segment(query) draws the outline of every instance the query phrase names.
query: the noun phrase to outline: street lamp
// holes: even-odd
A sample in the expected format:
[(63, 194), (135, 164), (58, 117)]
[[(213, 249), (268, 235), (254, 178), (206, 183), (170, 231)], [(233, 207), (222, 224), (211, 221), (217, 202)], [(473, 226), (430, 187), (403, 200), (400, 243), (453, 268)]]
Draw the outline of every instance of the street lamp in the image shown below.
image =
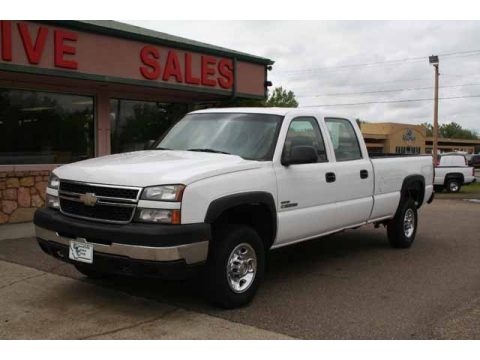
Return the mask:
[(434, 102), (434, 110), (433, 133), (433, 147), (432, 154), (434, 166), (437, 160), (438, 146), (438, 100), (439, 78), (439, 59), (437, 55), (433, 55), (429, 57), (429, 63), (433, 65), (435, 69), (435, 79)]

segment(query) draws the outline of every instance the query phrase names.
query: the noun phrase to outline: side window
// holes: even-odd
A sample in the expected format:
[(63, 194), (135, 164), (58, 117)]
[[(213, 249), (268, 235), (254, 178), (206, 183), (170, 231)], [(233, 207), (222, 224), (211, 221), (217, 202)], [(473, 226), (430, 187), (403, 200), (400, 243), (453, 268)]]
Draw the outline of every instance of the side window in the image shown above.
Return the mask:
[(325, 149), (324, 141), (316, 119), (311, 117), (299, 117), (292, 120), (289, 127), (286, 138), (283, 153), (284, 156), (289, 156), (293, 146), (311, 146), (316, 150), (318, 158), (317, 162), (326, 162), (328, 161)]
[(330, 136), (333, 145), (336, 158), (337, 161), (345, 161), (362, 159), (362, 155), (359, 143), (352, 124), (347, 119), (327, 118), (325, 120)]

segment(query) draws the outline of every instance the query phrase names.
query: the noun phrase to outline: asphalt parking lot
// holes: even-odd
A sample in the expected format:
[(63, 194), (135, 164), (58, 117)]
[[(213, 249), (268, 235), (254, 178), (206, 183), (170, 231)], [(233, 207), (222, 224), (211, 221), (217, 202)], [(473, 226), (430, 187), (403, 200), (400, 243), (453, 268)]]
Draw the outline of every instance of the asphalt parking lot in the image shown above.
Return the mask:
[[(61, 322), (63, 328), (82, 326), (84, 318), (67, 316), (70, 307), (83, 314), (78, 308), (79, 296), (86, 313), (114, 321), (117, 314), (124, 321), (126, 311), (133, 325), (119, 325), (123, 332), (107, 329), (99, 334), (106, 338), (230, 338), (236, 332), (236, 338), (278, 338), (289, 337), (311, 339), (402, 339), (457, 338), (480, 339), (480, 204), (463, 200), (444, 200), (435, 201), (420, 210), (420, 223), (415, 244), (409, 250), (393, 250), (388, 245), (385, 230), (369, 226), (271, 252), (265, 280), (253, 303), (247, 307), (229, 311), (213, 308), (202, 299), (202, 283), (196, 279), (180, 282), (173, 282), (117, 278), (109, 281), (89, 281), (71, 267), (49, 258), (40, 251), (33, 238), (0, 240), (0, 262), (5, 268), (0, 274), (0, 279), (13, 271), (23, 272), (27, 283), (15, 293), (18, 300), (30, 295), (29, 307), (31, 324), (18, 325), (25, 317), (13, 315), (25, 310), (12, 294), (2, 292), (14, 290), (0, 284), (0, 338), (21, 336), (21, 329), (25, 330), (24, 337), (43, 337), (37, 326), (60, 337), (77, 338), (83, 337), (71, 331), (54, 332)], [(164, 307), (195, 315), (195, 321), (176, 323), (176, 332), (167, 336), (167, 330), (159, 333), (154, 327), (145, 328), (146, 319), (155, 319), (166, 311)], [(34, 292), (45, 287), (37, 309), (50, 321), (35, 321)], [(44, 310), (49, 297), (56, 295), (55, 299), (63, 311), (51, 304)], [(198, 333), (178, 330), (182, 327), (198, 327)], [(207, 329), (200, 328), (202, 324), (209, 324)]]

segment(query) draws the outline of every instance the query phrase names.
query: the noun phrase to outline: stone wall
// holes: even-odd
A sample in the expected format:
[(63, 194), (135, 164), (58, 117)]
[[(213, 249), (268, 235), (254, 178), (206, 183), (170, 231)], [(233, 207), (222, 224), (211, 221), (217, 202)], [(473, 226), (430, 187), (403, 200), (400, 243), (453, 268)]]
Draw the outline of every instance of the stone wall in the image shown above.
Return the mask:
[(50, 171), (19, 171), (15, 172), (0, 172), (0, 224), (26, 222), (32, 221), (34, 213), (36, 209), (44, 206), (46, 188)]

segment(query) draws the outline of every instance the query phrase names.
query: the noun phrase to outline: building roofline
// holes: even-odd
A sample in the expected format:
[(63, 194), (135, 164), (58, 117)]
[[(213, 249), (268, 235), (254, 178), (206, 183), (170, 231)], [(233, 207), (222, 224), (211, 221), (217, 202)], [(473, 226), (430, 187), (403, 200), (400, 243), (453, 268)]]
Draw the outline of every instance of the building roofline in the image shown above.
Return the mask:
[[(471, 144), (480, 145), (480, 139), (465, 139), (447, 138), (443, 138), (439, 137), (437, 142), (456, 143), (467, 144)], [(426, 137), (425, 139), (426, 143), (428, 141), (433, 142), (433, 137)]]
[(112, 36), (127, 39), (134, 40), (193, 51), (206, 53), (219, 56), (231, 58), (264, 65), (273, 65), (275, 62), (270, 59), (257, 56), (222, 47), (209, 44), (148, 29), (120, 22), (108, 20), (79, 21), (75, 20), (51, 20), (47, 21), (36, 21), (39, 22), (71, 28), (82, 31)]

